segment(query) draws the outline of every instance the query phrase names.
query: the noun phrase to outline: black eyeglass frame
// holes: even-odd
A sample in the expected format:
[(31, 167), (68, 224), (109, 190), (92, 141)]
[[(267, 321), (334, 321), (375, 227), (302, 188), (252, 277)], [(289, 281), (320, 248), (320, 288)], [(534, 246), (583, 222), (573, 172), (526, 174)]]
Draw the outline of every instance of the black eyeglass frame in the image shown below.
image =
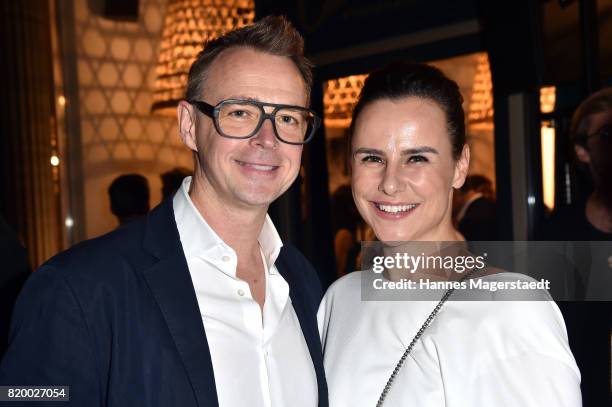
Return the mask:
[(605, 124), (597, 130), (591, 134), (584, 134), (577, 137), (577, 144), (582, 145), (583, 147), (588, 149), (588, 140), (595, 137), (604, 137), (608, 138), (612, 136), (612, 124)]
[[(188, 103), (196, 107), (202, 113), (210, 117), (213, 121), (215, 128), (220, 135), (227, 138), (236, 139), (247, 139), (253, 137), (260, 129), (266, 119), (270, 119), (275, 136), (278, 140), (284, 143), (294, 145), (303, 145), (312, 140), (321, 123), (321, 119), (314, 110), (299, 106), (280, 104), (266, 103), (252, 100), (240, 99), (226, 99), (214, 106), (199, 100), (187, 100)], [(219, 123), (219, 114), (220, 110), (223, 105), (232, 103), (237, 104), (247, 104), (256, 106), (260, 109), (261, 113), (259, 122), (253, 131), (248, 136), (230, 136), (221, 131)], [(277, 112), (283, 108), (287, 108), (311, 113), (313, 118), (312, 128), (309, 135), (301, 142), (293, 142), (287, 141), (281, 138), (276, 127), (275, 117)], [(263, 107), (272, 107), (275, 109), (270, 113), (266, 113)]]
[(609, 124), (605, 124), (598, 129), (598, 130), (591, 134), (586, 136), (586, 139), (590, 139), (590, 138), (599, 136), (600, 137), (610, 137), (612, 134), (612, 123), (607, 123)]

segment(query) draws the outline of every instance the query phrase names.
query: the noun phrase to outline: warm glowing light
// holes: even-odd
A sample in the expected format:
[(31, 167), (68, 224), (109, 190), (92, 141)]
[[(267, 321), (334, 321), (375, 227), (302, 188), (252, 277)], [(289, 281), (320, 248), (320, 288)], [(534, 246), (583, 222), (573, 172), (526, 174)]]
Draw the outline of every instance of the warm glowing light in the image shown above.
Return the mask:
[(52, 166), (58, 166), (60, 162), (59, 157), (56, 156), (56, 155), (52, 155), (50, 159), (50, 162)]
[(556, 89), (555, 85), (550, 87), (544, 87), (540, 88), (540, 109), (542, 113), (549, 113), (553, 112), (555, 107), (556, 101)]
[(324, 125), (328, 128), (349, 128), (352, 115), (352, 111), (357, 101), (367, 75), (353, 75), (351, 76), (328, 80), (324, 85), (324, 95), (323, 99), (324, 105)]
[(243, 26), (252, 22), (255, 14), (253, 0), (170, 0), (168, 4), (160, 46), (159, 56), (156, 70), (157, 78), (155, 84), (154, 103), (151, 109), (157, 113), (175, 115), (175, 107), (184, 96), (189, 68), (206, 41), (213, 39), (232, 29)]
[(478, 61), (472, 89), (472, 94), (469, 102), (469, 106), (467, 114), (467, 120), (469, 128), (480, 128), (492, 130), (494, 111), (493, 104), (492, 83), (490, 67), (487, 53), (481, 53), (477, 55)]
[[(324, 83), (324, 127), (344, 129), (350, 126), (352, 111), (357, 101), (367, 75), (355, 75), (333, 79)], [(475, 55), (477, 63), (467, 115), (467, 125), (472, 129), (493, 130), (493, 118), (494, 114), (491, 72), (487, 53), (479, 53)]]
[(63, 107), (65, 106), (66, 102), (66, 98), (62, 95), (58, 97), (58, 104)]
[(555, 129), (548, 123), (544, 123), (541, 128), (541, 143), (542, 165), (543, 195), (543, 201), (547, 208), (554, 209), (555, 203)]
[(70, 228), (74, 226), (74, 222), (72, 218), (69, 216), (67, 216), (65, 220), (65, 226), (68, 228)]

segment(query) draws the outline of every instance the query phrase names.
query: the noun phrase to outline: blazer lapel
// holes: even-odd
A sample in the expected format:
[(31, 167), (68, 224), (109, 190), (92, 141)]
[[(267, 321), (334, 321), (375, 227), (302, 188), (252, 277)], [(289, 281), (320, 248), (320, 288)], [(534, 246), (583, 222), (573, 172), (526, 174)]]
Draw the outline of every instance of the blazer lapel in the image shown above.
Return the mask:
[(290, 288), (290, 297), (301, 327), (314, 366), (318, 384), (319, 402), (319, 407), (328, 407), (327, 392), (327, 387), (324, 373), (322, 349), (316, 318), (316, 308), (318, 304), (309, 304), (304, 292), (310, 288), (304, 286), (306, 283), (305, 279), (299, 277), (301, 270), (297, 270), (293, 267), (285, 254), (285, 250), (282, 248), (275, 265), (279, 272), (287, 282)]
[(142, 272), (158, 304), (181, 357), (199, 406), (218, 406), (218, 401), (210, 352), (196, 297), (174, 218), (172, 199), (167, 199), (148, 215), (144, 243), (145, 248), (160, 260), (157, 263)]

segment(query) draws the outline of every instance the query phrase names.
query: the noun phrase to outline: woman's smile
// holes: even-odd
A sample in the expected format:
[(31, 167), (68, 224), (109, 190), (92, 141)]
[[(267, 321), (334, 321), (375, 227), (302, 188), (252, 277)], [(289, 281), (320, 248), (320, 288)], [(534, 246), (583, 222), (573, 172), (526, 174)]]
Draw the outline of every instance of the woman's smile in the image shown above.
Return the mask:
[(377, 202), (370, 202), (376, 210), (376, 214), (380, 217), (384, 219), (395, 220), (404, 218), (413, 214), (413, 213), (417, 208), (419, 204), (417, 203), (399, 203)]

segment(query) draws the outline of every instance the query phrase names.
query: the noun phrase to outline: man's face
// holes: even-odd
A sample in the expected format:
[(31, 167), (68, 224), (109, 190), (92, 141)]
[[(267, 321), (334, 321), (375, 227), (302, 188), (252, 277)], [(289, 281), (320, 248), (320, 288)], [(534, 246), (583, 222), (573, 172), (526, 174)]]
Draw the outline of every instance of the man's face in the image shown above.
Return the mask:
[[(286, 144), (276, 138), (270, 120), (265, 121), (256, 135), (245, 140), (222, 137), (216, 130), (212, 118), (204, 115), (188, 103), (182, 102), (179, 111), (181, 134), (185, 143), (197, 153), (199, 165), (195, 175), (202, 181), (207, 200), (215, 199), (217, 204), (235, 208), (265, 208), (286, 190), (294, 181), (299, 171), (302, 146)], [(307, 97), (304, 81), (298, 69), (289, 58), (269, 55), (246, 48), (235, 48), (225, 51), (216, 58), (208, 70), (200, 99), (212, 105), (227, 99), (251, 99), (265, 103), (284, 104), (306, 107)], [(273, 108), (265, 107), (269, 113)]]
[(608, 206), (612, 209), (612, 187), (610, 187), (612, 178), (612, 139), (608, 136), (602, 135), (600, 131), (603, 128), (612, 124), (612, 110), (592, 114), (589, 118), (589, 126), (587, 130), (588, 138), (586, 142), (586, 146), (576, 145), (575, 149), (578, 159), (589, 166), (596, 187)]

